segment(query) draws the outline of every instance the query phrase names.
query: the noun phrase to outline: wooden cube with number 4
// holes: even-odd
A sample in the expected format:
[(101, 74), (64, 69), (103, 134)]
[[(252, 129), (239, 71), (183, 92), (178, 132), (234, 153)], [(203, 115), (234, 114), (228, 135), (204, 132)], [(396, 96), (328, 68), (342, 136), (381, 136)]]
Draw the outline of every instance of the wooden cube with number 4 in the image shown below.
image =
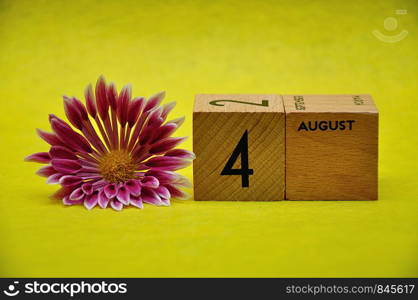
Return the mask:
[(283, 200), (284, 196), (285, 182), (284, 168), (285, 164), (285, 116), (282, 98), (278, 95), (229, 95), (204, 94), (196, 96), (193, 117), (193, 150), (197, 156), (194, 162), (194, 200), (241, 201), (264, 201)]

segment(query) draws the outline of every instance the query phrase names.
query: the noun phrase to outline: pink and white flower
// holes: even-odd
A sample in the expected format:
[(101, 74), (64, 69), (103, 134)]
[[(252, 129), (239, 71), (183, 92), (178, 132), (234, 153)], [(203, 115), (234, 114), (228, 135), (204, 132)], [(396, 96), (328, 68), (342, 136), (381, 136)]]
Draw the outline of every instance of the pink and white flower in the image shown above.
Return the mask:
[(39, 170), (36, 174), (48, 178), (46, 183), (62, 185), (60, 189), (53, 195), (67, 205), (83, 204), (89, 210), (98, 205), (102, 208), (111, 207), (117, 211), (128, 205), (143, 209), (143, 203), (166, 206), (170, 205), (170, 197), (185, 199), (189, 196), (181, 188), (192, 186), (189, 180), (175, 171), (190, 165), (195, 156), (192, 151), (174, 148), (184, 141), (186, 137), (170, 137), (184, 121), (185, 117), (166, 121), (168, 114), (175, 107), (175, 102), (159, 105), (165, 94), (159, 93), (147, 99), (143, 97), (131, 98), (131, 88), (128, 84), (118, 93), (113, 83), (107, 84), (103, 76), (98, 79), (94, 93), (91, 85), (87, 86), (85, 93), (86, 105), (76, 98), (64, 96), (64, 106), (66, 115), (71, 125), (51, 113), (49, 117), (52, 133), (37, 129), (37, 134), (51, 146), (48, 152), (39, 152), (26, 157), (26, 161), (48, 164)]

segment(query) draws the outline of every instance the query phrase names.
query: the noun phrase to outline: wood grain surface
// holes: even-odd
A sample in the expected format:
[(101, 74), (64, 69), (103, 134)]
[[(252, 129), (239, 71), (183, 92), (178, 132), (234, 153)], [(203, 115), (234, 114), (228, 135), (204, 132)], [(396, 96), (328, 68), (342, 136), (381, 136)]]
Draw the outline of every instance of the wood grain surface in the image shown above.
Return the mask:
[(291, 200), (376, 200), (378, 187), (378, 112), (370, 95), (285, 95), (283, 97), (286, 113), (286, 199)]
[[(284, 171), (285, 157), (284, 133), (285, 117), (282, 98), (277, 95), (212, 95), (196, 95), (193, 117), (193, 147), (196, 157), (193, 165), (194, 175), (194, 200), (241, 201), (271, 201), (284, 199), (285, 177)], [(253, 174), (249, 176), (249, 187), (242, 187), (242, 177), (238, 175), (220, 175), (245, 132), (248, 134), (248, 158), (249, 168), (253, 170)], [(260, 104), (266, 99), (269, 106), (264, 106), (245, 103), (230, 102), (230, 100)], [(234, 168), (241, 168), (240, 156), (234, 164)], [(209, 104), (214, 101), (216, 105)]]

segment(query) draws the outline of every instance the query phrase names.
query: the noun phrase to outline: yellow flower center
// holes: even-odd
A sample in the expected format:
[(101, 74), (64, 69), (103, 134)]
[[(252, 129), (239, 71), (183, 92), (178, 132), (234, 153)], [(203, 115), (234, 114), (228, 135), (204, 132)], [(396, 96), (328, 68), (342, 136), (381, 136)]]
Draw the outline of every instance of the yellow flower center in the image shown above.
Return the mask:
[(124, 151), (120, 150), (116, 150), (107, 153), (103, 156), (100, 162), (99, 167), (100, 172), (104, 179), (110, 182), (117, 183), (126, 181), (135, 177), (134, 175), (135, 173), (136, 167), (132, 160), (130, 154)]

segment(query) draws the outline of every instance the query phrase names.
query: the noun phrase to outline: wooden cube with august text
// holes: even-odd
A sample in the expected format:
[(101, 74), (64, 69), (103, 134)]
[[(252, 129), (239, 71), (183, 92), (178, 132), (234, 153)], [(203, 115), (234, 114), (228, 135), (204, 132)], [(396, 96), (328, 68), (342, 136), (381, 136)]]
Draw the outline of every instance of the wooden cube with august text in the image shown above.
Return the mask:
[(196, 155), (193, 167), (194, 171), (194, 200), (241, 201), (264, 201), (283, 200), (284, 196), (285, 132), (285, 116), (282, 98), (278, 95), (227, 95), (204, 94), (196, 96), (193, 115), (193, 150)]
[(286, 199), (291, 200), (376, 200), (378, 196), (378, 111), (370, 95), (287, 95), (283, 96), (286, 113)]

